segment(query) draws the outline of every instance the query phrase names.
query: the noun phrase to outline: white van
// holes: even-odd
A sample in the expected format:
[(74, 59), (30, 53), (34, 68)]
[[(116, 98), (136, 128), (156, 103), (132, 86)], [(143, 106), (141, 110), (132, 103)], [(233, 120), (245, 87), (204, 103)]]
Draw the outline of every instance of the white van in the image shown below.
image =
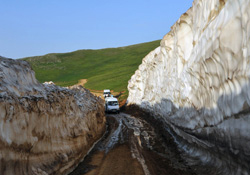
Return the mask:
[(108, 97), (112, 94), (111, 93), (109, 89), (104, 89), (104, 90), (103, 94), (104, 98)]
[(120, 113), (119, 104), (117, 98), (111, 97), (106, 97), (105, 100), (105, 112), (110, 113), (108, 112), (113, 112)]

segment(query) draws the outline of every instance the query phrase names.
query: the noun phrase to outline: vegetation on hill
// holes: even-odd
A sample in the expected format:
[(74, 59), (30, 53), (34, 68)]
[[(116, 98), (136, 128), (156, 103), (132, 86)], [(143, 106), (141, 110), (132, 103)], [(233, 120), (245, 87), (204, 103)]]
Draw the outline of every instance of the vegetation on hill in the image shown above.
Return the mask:
[(95, 50), (80, 50), (68, 53), (54, 53), (41, 56), (29, 57), (23, 59), (30, 63), (36, 74), (36, 77), (40, 82), (51, 81), (60, 86), (68, 86), (72, 85), (77, 84), (78, 80), (83, 79), (88, 79), (87, 83), (84, 85), (86, 88), (96, 90), (111, 89), (117, 92), (126, 91), (127, 87), (128, 81), (141, 63), (142, 59), (152, 50), (159, 46), (160, 40), (156, 41), (128, 46), (127, 47), (111, 48)]

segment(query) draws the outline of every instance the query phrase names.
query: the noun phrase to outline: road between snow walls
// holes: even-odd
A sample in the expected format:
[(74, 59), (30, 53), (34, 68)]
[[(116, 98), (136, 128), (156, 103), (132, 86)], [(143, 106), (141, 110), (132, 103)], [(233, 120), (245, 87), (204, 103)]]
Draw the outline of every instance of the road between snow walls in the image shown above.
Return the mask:
[(68, 174), (84, 157), (97, 140), (100, 139), (105, 131), (105, 123), (106, 121), (104, 112), (103, 101), (99, 98), (94, 96), (87, 90), (81, 87), (76, 86), (71, 89), (64, 88), (53, 85), (44, 85), (39, 83), (36, 79), (33, 71), (26, 61), (7, 59), (0, 56), (0, 175), (28, 175)]
[(92, 150), (73, 172), (68, 175), (193, 175), (194, 173), (187, 164), (181, 157), (176, 145), (171, 135), (165, 138), (163, 138), (160, 130), (158, 130), (157, 126), (152, 126), (151, 123), (145, 120), (145, 113), (141, 112), (137, 109), (130, 108), (125, 111), (129, 113), (111, 114), (106, 115), (107, 121), (107, 130), (104, 136), (95, 146)]

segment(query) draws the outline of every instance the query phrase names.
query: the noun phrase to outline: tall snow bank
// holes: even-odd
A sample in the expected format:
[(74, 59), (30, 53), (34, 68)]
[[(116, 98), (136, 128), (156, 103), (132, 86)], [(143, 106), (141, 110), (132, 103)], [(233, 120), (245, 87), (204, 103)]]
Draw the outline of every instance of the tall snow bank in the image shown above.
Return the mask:
[(76, 87), (70, 90), (53, 85), (44, 85), (39, 83), (35, 78), (34, 73), (27, 62), (19, 60), (13, 60), (0, 57), (0, 174), (9, 175), (16, 174), (20, 175), (25, 174), (64, 174), (68, 172), (81, 161), (91, 147), (101, 136), (105, 130), (105, 120), (102, 100), (94, 96), (87, 90), (81, 87)]
[[(194, 0), (193, 5), (172, 27), (170, 32), (161, 40), (160, 46), (150, 53), (143, 59), (142, 63), (129, 82), (128, 88), (129, 92), (128, 100), (129, 104), (135, 104), (157, 116), (157, 120), (160, 120), (171, 126), (175, 133), (184, 140), (191, 144), (190, 149), (185, 151), (196, 155), (202, 162), (214, 164), (219, 161), (218, 170), (222, 167), (230, 167), (226, 173), (239, 172), (243, 173), (246, 171), (250, 173), (248, 165), (250, 160), (247, 155), (250, 155), (250, 117), (248, 113), (238, 114), (243, 111), (249, 110), (250, 100), (250, 87), (249, 83), (250, 77), (250, 0)], [(215, 151), (222, 152), (226, 146), (228, 152), (225, 154), (233, 159), (225, 158), (226, 161), (218, 160)], [(200, 148), (193, 149), (194, 145)], [(214, 150), (209, 152), (208, 149)]]

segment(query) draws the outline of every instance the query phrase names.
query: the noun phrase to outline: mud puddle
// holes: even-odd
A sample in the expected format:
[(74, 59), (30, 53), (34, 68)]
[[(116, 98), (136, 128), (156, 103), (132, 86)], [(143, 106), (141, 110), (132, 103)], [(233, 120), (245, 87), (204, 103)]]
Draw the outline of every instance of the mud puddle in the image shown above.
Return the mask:
[(114, 115), (107, 115), (107, 131), (103, 138), (97, 143), (93, 149), (70, 175), (144, 175), (178, 175), (193, 174), (189, 168), (182, 159), (177, 149), (174, 144), (169, 144), (162, 138), (161, 133), (157, 133), (153, 127), (143, 119), (134, 117), (124, 113)]

